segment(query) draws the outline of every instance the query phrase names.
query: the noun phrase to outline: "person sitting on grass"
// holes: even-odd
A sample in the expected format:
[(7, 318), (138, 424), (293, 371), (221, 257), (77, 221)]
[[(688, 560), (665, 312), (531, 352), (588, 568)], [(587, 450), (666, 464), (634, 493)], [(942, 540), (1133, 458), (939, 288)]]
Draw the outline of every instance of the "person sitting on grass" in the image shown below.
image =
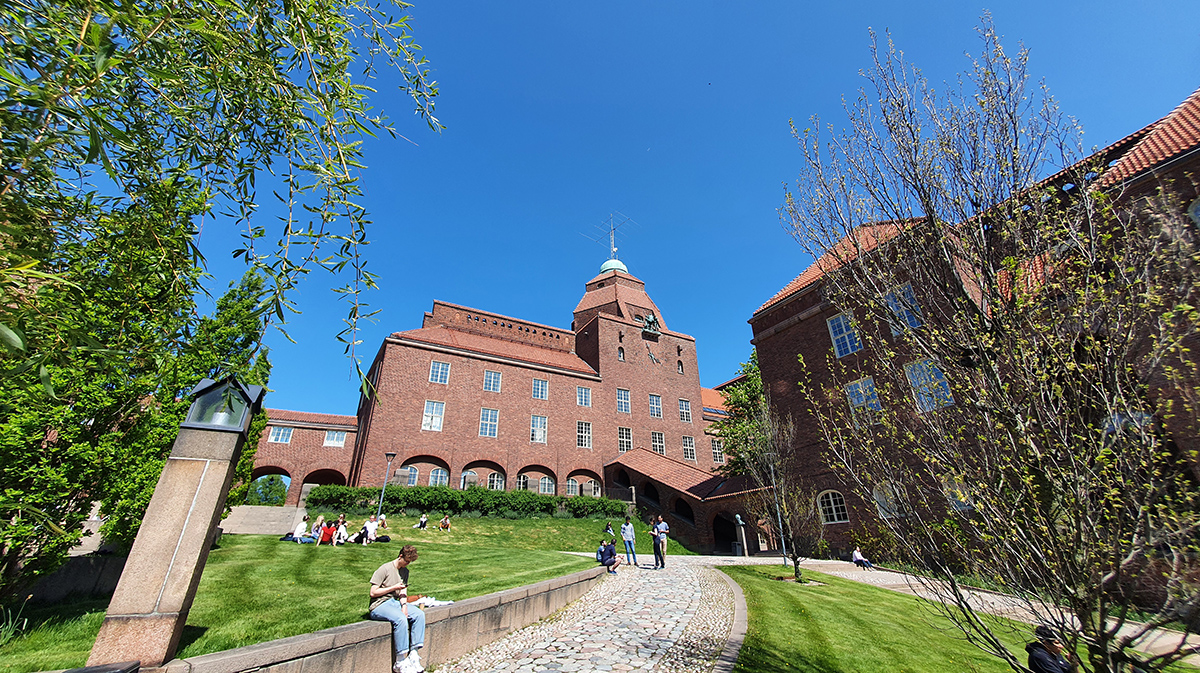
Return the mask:
[(1068, 655), (1070, 659), (1062, 657), (1063, 647), (1062, 643), (1051, 627), (1044, 625), (1039, 625), (1034, 631), (1037, 642), (1030, 643), (1025, 647), (1028, 654), (1028, 669), (1034, 673), (1074, 673), (1077, 669), (1077, 663), (1074, 656)]
[(324, 527), (324, 516), (321, 514), (313, 524), (309, 537), (313, 538), (313, 541), (319, 546), (321, 542), (322, 535)]
[(343, 512), (339, 516), (335, 526), (336, 529), (334, 535), (334, 545), (344, 545), (347, 541), (349, 537), (347, 527), (346, 516)]
[(296, 542), (301, 544), (312, 543), (316, 541), (316, 539), (306, 534), (307, 524), (309, 517), (305, 514), (293, 533), (293, 538)]
[(369, 617), (373, 620), (391, 622), (393, 631), (393, 643), (395, 655), (393, 673), (421, 673), (424, 669), (420, 662), (418, 650), (424, 646), (425, 626), (425, 616), (422, 610), (408, 602), (407, 589), (409, 581), (409, 565), (418, 559), (417, 549), (411, 545), (404, 545), (395, 560), (384, 563), (371, 576), (369, 591)]
[(609, 538), (607, 539), (602, 539), (599, 549), (597, 550), (598, 560), (601, 565), (606, 567), (609, 574), (616, 574), (616, 570), (619, 566), (621, 562), (621, 558), (617, 555), (613, 539)]
[(441, 520), (439, 524), (439, 531), (451, 531), (451, 523), (449, 514), (445, 514)]
[(862, 553), (860, 549), (856, 547), (852, 554), (852, 560), (855, 565), (861, 568), (870, 570), (874, 570), (872, 563)]
[(412, 526), (412, 528), (422, 530), (426, 530), (427, 528), (428, 516), (424, 513), (422, 513), (418, 522)]

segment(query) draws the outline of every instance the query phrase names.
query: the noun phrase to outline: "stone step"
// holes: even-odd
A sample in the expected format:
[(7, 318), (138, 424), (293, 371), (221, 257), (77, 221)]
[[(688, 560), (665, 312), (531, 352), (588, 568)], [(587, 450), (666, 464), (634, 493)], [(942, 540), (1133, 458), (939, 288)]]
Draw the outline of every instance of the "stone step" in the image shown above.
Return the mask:
[(303, 509), (292, 507), (242, 505), (233, 507), (230, 515), (219, 524), (225, 534), (266, 534), (282, 536), (293, 529), (296, 521), (305, 513)]

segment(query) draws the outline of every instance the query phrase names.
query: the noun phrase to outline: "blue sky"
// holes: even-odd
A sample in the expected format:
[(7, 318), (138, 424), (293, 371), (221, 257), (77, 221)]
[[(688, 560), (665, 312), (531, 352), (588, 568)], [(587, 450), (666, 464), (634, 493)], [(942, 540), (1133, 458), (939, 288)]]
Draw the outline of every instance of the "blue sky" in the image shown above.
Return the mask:
[[(899, 48), (935, 82), (947, 81), (969, 66), (963, 52), (979, 50), (974, 27), (986, 8), (1011, 51), (1023, 42), (1031, 51), (1031, 71), (1045, 80), (1065, 111), (1083, 121), (1088, 146), (1103, 146), (1167, 114), (1200, 84), (1200, 3), (1190, 1), (1096, 2), (881, 2), (825, 3), (771, 2), (417, 2), (411, 25), (441, 87), (436, 111), (447, 128), (437, 135), (409, 114), (411, 102), (384, 90), (372, 102), (390, 114), (398, 130), (417, 144), (382, 138), (368, 141), (362, 182), (372, 219), (369, 269), (380, 275), (380, 289), (366, 298), (379, 312), (377, 323), (364, 325), (361, 357), (369, 363), (386, 334), (418, 327), (435, 298), (565, 328), (585, 285), (607, 257), (607, 247), (585, 239), (615, 210), (638, 222), (620, 244), (620, 257), (646, 285), (670, 328), (697, 337), (702, 384), (711, 387), (733, 376), (750, 351), (748, 319), (753, 310), (810, 263), (778, 223), (784, 183), (795, 177), (801, 161), (787, 123), (819, 115), (825, 123), (842, 124), (841, 97), (852, 98), (863, 83), (858, 72), (869, 66), (869, 29), (890, 31)], [(351, 365), (335, 338), (345, 311), (330, 289), (335, 281), (315, 273), (295, 297), (303, 311), (286, 326), (296, 344), (273, 332), (267, 338), (274, 366), (267, 406), (353, 415), (359, 399)], [(217, 294), (242, 271), (227, 254), (236, 246), (236, 232), (210, 222), (202, 238)]]

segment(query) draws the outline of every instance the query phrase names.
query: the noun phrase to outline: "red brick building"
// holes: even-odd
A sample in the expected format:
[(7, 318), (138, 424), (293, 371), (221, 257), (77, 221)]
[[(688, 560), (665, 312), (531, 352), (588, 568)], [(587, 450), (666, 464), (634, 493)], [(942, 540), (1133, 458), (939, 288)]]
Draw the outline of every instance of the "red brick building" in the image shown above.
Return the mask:
[[(610, 488), (662, 495), (638, 500), (651, 511), (664, 513), (673, 523), (673, 534), (699, 549), (729, 548), (728, 534), (717, 543), (713, 524), (724, 533), (734, 519), (730, 504), (714, 510), (703, 502), (724, 480), (715, 478), (711, 470), (725, 461), (719, 440), (706, 430), (722, 413), (720, 393), (700, 387), (696, 341), (692, 336), (670, 329), (642, 283), (619, 260), (609, 260), (589, 282), (574, 310), (569, 330), (436, 300), (418, 329), (393, 333), (385, 339), (367, 373), (374, 392), (361, 398), (356, 418), (274, 411), (260, 446), (256, 475), (285, 472), (298, 482), (381, 486), (387, 469), (386, 453), (395, 453), (388, 482), (403, 485), (445, 485), (455, 488), (529, 489), (557, 495), (601, 495)], [(345, 447), (331, 451), (316, 431), (348, 431)], [(298, 501), (301, 485), (293, 482), (288, 502)], [(292, 445), (278, 442), (289, 428)], [(625, 467), (634, 454), (645, 456)]]
[[(810, 415), (809, 406), (797, 382), (805, 378), (818, 382), (836, 380), (829, 363), (834, 359), (870, 378), (877, 356), (864, 349), (854, 330), (888, 330), (888, 325), (873, 324), (862, 315), (841, 314), (822, 297), (822, 280), (852, 254), (849, 247), (836, 254), (828, 254), (815, 262), (757, 309), (750, 319), (764, 386), (770, 397), (773, 413), (794, 420), (796, 468), (810, 477), (820, 490), (817, 504), (826, 527), (826, 536), (835, 554), (853, 548), (851, 530), (871, 524), (886, 506), (887, 493), (876, 493), (866, 501), (835, 476), (825, 452), (825, 442)], [(1110, 166), (1094, 187), (1111, 191), (1126, 205), (1166, 187), (1182, 201), (1194, 225), (1200, 224), (1200, 89), (1166, 117), (1109, 146), (1089, 159)], [(885, 222), (861, 227), (855, 233), (860, 254), (869, 254), (888, 240), (904, 223)], [(1196, 418), (1174, 417), (1169, 424), (1174, 441), (1193, 452), (1200, 442)], [(921, 405), (921, 392), (916, 392), (917, 405)], [(1047, 185), (1061, 177), (1047, 178)], [(1200, 465), (1194, 466), (1200, 478)]]

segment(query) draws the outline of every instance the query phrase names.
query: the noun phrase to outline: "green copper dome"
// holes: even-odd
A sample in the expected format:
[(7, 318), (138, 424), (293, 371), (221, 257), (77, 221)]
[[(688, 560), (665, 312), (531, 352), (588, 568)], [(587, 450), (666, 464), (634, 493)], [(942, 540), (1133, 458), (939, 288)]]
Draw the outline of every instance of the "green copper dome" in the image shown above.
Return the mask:
[(603, 273), (614, 270), (629, 273), (628, 269), (624, 263), (617, 259), (609, 259), (600, 267), (600, 273)]

